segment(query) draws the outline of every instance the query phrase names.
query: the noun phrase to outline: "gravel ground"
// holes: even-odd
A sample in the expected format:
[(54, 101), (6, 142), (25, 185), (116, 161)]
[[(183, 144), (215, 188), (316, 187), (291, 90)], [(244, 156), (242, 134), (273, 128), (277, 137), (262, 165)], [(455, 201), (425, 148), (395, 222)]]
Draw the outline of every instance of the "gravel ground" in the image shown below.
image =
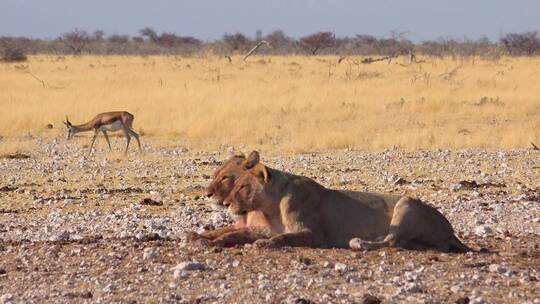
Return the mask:
[[(531, 150), (388, 150), (380, 152), (341, 150), (288, 153), (261, 151), (262, 161), (271, 167), (311, 177), (327, 187), (405, 194), (418, 197), (438, 208), (450, 220), (461, 240), (475, 248), (487, 248), (498, 253), (445, 254), (431, 251), (420, 252), (391, 249), (363, 252), (341, 249), (286, 248), (271, 250), (256, 249), (249, 246), (227, 249), (206, 247), (184, 241), (186, 231), (211, 229), (231, 222), (225, 210), (213, 208), (204, 197), (204, 188), (222, 159), (228, 156), (228, 148), (213, 152), (193, 150), (177, 145), (144, 139), (144, 154), (131, 153), (124, 158), (100, 148), (94, 156), (87, 157), (87, 150), (74, 140), (30, 138), (39, 148), (24, 158), (0, 156), (0, 297), (0, 303), (39, 302), (96, 302), (277, 303), (377, 303), (449, 303), (540, 303), (540, 152)], [(123, 146), (123, 138), (113, 138), (113, 145), (118, 149)]]

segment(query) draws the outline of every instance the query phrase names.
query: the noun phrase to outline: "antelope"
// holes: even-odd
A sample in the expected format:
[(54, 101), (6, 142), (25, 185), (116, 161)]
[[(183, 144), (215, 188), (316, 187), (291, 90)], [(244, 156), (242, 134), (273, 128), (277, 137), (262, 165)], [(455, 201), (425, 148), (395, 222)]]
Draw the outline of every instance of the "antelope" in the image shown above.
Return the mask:
[(124, 132), (127, 142), (124, 154), (127, 154), (128, 149), (132, 135), (137, 140), (139, 151), (142, 151), (139, 139), (139, 135), (132, 129), (132, 125), (134, 118), (132, 114), (126, 111), (116, 111), (114, 112), (105, 112), (97, 115), (87, 123), (77, 125), (73, 125), (66, 115), (66, 121), (64, 123), (68, 129), (68, 133), (67, 140), (71, 139), (77, 133), (94, 130), (94, 134), (90, 148), (89, 154), (91, 154), (94, 143), (99, 133), (102, 132), (108, 144), (110, 151), (112, 150), (107, 131), (113, 132), (121, 130)]

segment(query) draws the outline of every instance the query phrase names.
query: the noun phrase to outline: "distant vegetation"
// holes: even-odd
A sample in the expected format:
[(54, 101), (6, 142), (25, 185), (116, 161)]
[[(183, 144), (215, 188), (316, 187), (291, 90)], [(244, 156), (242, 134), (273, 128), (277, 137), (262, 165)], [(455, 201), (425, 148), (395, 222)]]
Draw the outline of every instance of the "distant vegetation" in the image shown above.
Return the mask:
[(502, 55), (521, 56), (540, 55), (540, 38), (536, 32), (514, 33), (506, 34), (497, 41), (491, 41), (486, 38), (474, 40), (467, 39), (441, 38), (434, 40), (414, 43), (401, 34), (392, 33), (388, 38), (379, 38), (369, 35), (358, 34), (353, 37), (336, 37), (332, 32), (318, 32), (296, 39), (288, 36), (280, 29), (264, 35), (259, 30), (254, 38), (241, 33), (225, 34), (221, 39), (213, 41), (203, 41), (194, 37), (165, 32), (159, 33), (148, 27), (140, 30), (137, 36), (114, 34), (108, 35), (102, 31), (91, 33), (77, 29), (61, 34), (57, 39), (34, 39), (23, 37), (0, 37), (0, 61), (24, 61), (27, 54), (48, 54), (65, 55), (69, 54), (122, 55), (152, 55), (169, 54), (190, 56), (199, 54), (230, 55), (246, 52), (258, 42), (264, 40), (270, 42), (271, 48), (261, 48), (258, 53), (273, 55), (393, 55), (413, 54), (433, 56), (479, 56), (485, 58), (498, 57)]
[[(244, 54), (227, 57), (221, 55), (187, 56), (170, 56), (34, 55), (23, 63), (0, 64), (0, 108), (8, 110), (0, 121), (1, 155), (18, 153), (16, 143), (5, 146), (7, 139), (36, 136), (66, 137), (66, 129), (62, 123), (67, 114), (73, 123), (84, 123), (99, 112), (125, 109), (135, 115), (134, 129), (145, 138), (152, 137), (174, 142), (183, 141), (194, 147), (215, 149), (223, 145), (240, 147), (244, 144), (245, 150), (264, 147), (282, 150), (309, 151), (320, 149), (350, 148), (379, 150), (394, 147), (411, 149), (426, 148), (523, 148), (531, 142), (540, 143), (540, 88), (537, 84), (537, 76), (540, 72), (540, 57), (503, 57), (497, 58), (417, 56), (414, 62), (408, 56), (279, 55), (257, 56), (244, 61)], [(21, 147), (20, 151), (33, 151), (31, 147)], [(107, 148), (101, 136), (100, 149)], [(82, 145), (91, 142), (87, 139), (78, 141)]]

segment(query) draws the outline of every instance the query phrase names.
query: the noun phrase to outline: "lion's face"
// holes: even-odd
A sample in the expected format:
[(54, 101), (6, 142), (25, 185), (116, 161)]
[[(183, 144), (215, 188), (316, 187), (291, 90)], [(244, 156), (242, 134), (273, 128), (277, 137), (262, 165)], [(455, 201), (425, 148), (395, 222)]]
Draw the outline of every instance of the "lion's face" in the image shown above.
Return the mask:
[(262, 206), (256, 206), (256, 198), (264, 189), (264, 184), (266, 181), (259, 176), (256, 172), (250, 171), (245, 171), (237, 180), (229, 196), (226, 200), (226, 202), (229, 206), (229, 213), (237, 215), (241, 215), (254, 210)]
[(215, 173), (213, 179), (207, 188), (207, 196), (213, 198), (217, 204), (222, 205), (225, 199), (230, 193), (233, 188), (234, 184), (236, 180), (245, 170), (242, 164), (246, 158), (242, 156), (233, 156), (222, 165)]
[(246, 158), (244, 155), (239, 155), (233, 156), (223, 163), (221, 167), (217, 169), (211, 182), (207, 188), (207, 197), (212, 197), (217, 205), (224, 205), (225, 200), (229, 195), (234, 186), (236, 180), (247, 170), (251, 168), (258, 163), (259, 157), (258, 152), (254, 151)]

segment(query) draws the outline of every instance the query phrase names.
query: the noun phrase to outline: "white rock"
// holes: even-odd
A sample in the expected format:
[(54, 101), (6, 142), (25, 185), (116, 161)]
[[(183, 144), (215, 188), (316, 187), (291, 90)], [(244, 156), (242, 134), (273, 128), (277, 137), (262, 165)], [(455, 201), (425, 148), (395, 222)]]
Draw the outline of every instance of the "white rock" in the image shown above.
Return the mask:
[(491, 264), (489, 267), (489, 271), (492, 272), (496, 273), (503, 274), (507, 272), (507, 269), (504, 267), (498, 264)]
[(187, 262), (183, 262), (177, 265), (176, 268), (177, 269), (185, 271), (205, 270), (206, 269), (206, 265), (202, 263), (189, 261), (185, 261)]
[(143, 259), (153, 259), (157, 257), (159, 255), (157, 250), (154, 248), (145, 248), (143, 252)]
[(487, 304), (487, 302), (480, 296), (478, 297), (471, 298), (469, 304)]
[(339, 262), (334, 265), (334, 269), (339, 272), (346, 272), (348, 269), (347, 265), (342, 263), (339, 263)]
[(421, 286), (418, 284), (413, 282), (409, 282), (411, 283), (407, 283), (404, 287), (404, 290), (408, 292), (413, 293), (420, 292), (421, 290)]
[(483, 236), (483, 237), (494, 234), (493, 233), (493, 229), (488, 225), (480, 225), (476, 227), (474, 231), (477, 236)]
[(0, 298), (0, 303), (4, 304), (13, 303), (13, 295), (9, 293), (7, 293), (3, 295)]
[(110, 284), (107, 285), (103, 288), (103, 292), (108, 293), (112, 292), (114, 289), (114, 285)]

